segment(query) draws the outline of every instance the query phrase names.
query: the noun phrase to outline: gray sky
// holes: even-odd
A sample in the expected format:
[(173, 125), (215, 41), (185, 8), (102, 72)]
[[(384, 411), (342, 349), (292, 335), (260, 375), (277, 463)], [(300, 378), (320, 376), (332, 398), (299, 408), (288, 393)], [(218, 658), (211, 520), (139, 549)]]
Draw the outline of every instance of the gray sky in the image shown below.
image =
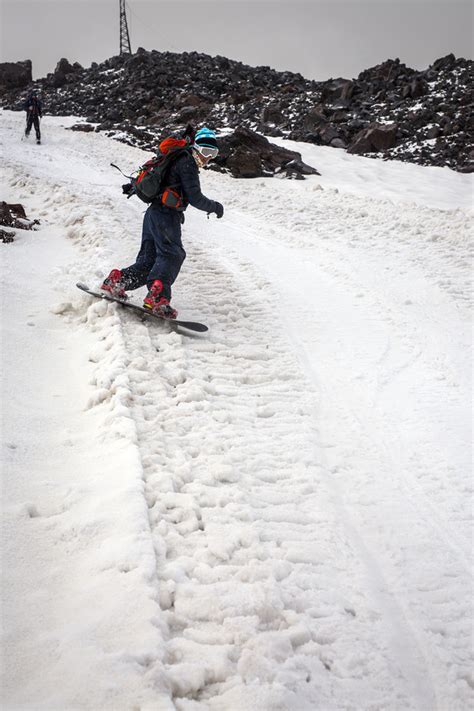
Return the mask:
[[(133, 52), (139, 47), (176, 52), (195, 51), (222, 55), (252, 65), (267, 65), (279, 70), (299, 72), (307, 78), (320, 80), (341, 76), (353, 79), (360, 71), (390, 58), (397, 58), (416, 69), (424, 69), (439, 57), (452, 52), (457, 56), (472, 58), (472, 4), (469, 0), (174, 0), (127, 0), (129, 28)], [(33, 60), (33, 77), (38, 78), (53, 70), (61, 56), (89, 67), (92, 61), (101, 61), (119, 52), (119, 0), (0, 0), (1, 24), (0, 61)]]

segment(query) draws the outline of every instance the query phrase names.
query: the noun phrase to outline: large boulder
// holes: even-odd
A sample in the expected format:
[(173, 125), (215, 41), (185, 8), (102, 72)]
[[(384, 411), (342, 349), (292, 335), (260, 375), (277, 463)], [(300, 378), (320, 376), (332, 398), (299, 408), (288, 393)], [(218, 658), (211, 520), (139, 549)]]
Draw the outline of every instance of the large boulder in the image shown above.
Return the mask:
[(319, 131), (319, 136), (323, 145), (335, 145), (339, 147), (345, 147), (345, 143), (338, 130), (331, 126), (323, 126)]
[(415, 70), (409, 68), (404, 64), (400, 62), (399, 58), (394, 59), (390, 59), (380, 64), (363, 71), (358, 75), (358, 83), (392, 84), (397, 81), (400, 77), (411, 77), (415, 74)]
[(413, 79), (409, 84), (405, 85), (402, 91), (402, 98), (410, 98), (417, 99), (429, 93), (429, 87), (428, 83), (424, 79), (418, 78)]
[(343, 78), (339, 78), (334, 80), (330, 80), (324, 84), (321, 95), (321, 98), (324, 103), (349, 102), (353, 95), (355, 88), (354, 82)]
[(32, 82), (32, 64), (31, 60), (26, 60), (13, 63), (11, 62), (0, 63), (0, 86), (8, 90), (18, 88), (23, 88)]
[(348, 149), (348, 153), (361, 154), (372, 152), (378, 152), (388, 150), (396, 145), (398, 130), (398, 125), (394, 123), (389, 125), (373, 124), (356, 134), (355, 138)]
[(24, 208), (21, 204), (9, 204), (1, 200), (0, 205), (0, 225), (19, 229), (30, 230), (34, 229), (36, 225), (40, 225), (38, 220), (32, 220), (27, 218)]
[(218, 157), (210, 167), (219, 170), (227, 170), (236, 178), (250, 178), (283, 174), (289, 177), (303, 177), (310, 174), (319, 174), (317, 170), (303, 163), (299, 153), (272, 144), (263, 136), (249, 129), (239, 126), (234, 133), (219, 140), (220, 150)]
[(282, 110), (281, 104), (277, 103), (273, 104), (268, 104), (263, 107), (261, 114), (261, 120), (264, 124), (268, 124), (281, 125), (285, 123), (285, 117)]
[(76, 73), (82, 70), (82, 68), (80, 64), (76, 62), (72, 66), (66, 58), (61, 58), (57, 64), (53, 75), (48, 75), (51, 79), (51, 84), (56, 88), (62, 87), (70, 81), (74, 81)]
[(326, 114), (324, 107), (320, 104), (312, 107), (308, 113), (302, 118), (302, 124), (305, 130), (311, 131), (327, 123), (328, 120)]
[(4, 201), (0, 201), (0, 225), (14, 227), (22, 227), (23, 225), (18, 220), (26, 220), (26, 214), (24, 208), (21, 204), (9, 204)]
[(227, 158), (223, 161), (225, 166), (235, 178), (250, 178), (259, 177), (265, 174), (260, 155), (247, 149), (243, 146), (234, 146)]
[(456, 58), (454, 54), (450, 53), (444, 57), (438, 59), (434, 62), (432, 66), (435, 71), (447, 70), (453, 69), (456, 63)]
[(73, 73), (75, 70), (74, 66), (70, 64), (70, 62), (65, 58), (61, 58), (57, 64), (55, 70), (54, 74), (66, 74)]

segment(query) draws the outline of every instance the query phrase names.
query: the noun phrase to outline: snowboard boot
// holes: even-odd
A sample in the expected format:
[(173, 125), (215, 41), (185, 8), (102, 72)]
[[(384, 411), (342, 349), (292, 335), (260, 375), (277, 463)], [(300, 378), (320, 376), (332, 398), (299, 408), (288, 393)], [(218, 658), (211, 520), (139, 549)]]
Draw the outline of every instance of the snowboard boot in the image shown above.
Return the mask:
[(126, 299), (128, 298), (122, 283), (121, 281), (122, 277), (122, 272), (118, 269), (113, 269), (105, 280), (102, 284), (100, 288), (105, 291), (109, 292), (113, 297), (122, 299)]
[(177, 311), (170, 306), (169, 300), (161, 295), (164, 286), (160, 280), (154, 280), (143, 303), (143, 307), (150, 310), (157, 315), (167, 319), (177, 319)]
[(38, 145), (41, 144), (41, 140), (39, 139), (37, 139), (36, 142)]

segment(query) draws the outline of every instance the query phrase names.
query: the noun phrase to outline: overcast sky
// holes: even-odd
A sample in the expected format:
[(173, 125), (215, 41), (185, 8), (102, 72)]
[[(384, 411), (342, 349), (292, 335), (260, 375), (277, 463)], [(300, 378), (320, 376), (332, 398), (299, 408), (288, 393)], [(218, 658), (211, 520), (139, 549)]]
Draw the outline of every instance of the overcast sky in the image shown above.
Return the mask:
[[(222, 55), (252, 65), (267, 65), (279, 70), (299, 72), (307, 78), (321, 80), (339, 76), (354, 78), (363, 70), (390, 58), (396, 58), (416, 69), (424, 69), (437, 58), (452, 52), (458, 57), (472, 58), (472, 4), (469, 0), (173, 0), (127, 0), (129, 28), (133, 52), (139, 47), (176, 52), (195, 51)], [(34, 79), (53, 71), (61, 56), (89, 67), (92, 61), (100, 61), (119, 53), (119, 0), (0, 0), (1, 26), (0, 61), (32, 60)]]

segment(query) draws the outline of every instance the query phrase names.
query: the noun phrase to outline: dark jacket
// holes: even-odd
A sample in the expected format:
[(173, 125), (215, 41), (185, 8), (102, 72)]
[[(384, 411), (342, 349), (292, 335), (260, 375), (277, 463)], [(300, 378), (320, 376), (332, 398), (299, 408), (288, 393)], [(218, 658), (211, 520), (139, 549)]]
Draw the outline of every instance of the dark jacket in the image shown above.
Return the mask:
[(24, 110), (33, 115), (42, 117), (42, 103), (40, 99), (35, 95), (29, 95), (24, 105)]
[[(183, 202), (183, 206), (179, 210), (184, 211), (189, 204), (198, 209), (208, 213), (212, 213), (216, 211), (216, 202), (205, 197), (201, 191), (198, 167), (190, 151), (186, 150), (172, 163), (162, 184), (165, 187), (170, 187), (176, 190), (181, 195)], [(152, 204), (166, 210), (170, 208), (164, 208), (160, 200), (156, 200)]]

